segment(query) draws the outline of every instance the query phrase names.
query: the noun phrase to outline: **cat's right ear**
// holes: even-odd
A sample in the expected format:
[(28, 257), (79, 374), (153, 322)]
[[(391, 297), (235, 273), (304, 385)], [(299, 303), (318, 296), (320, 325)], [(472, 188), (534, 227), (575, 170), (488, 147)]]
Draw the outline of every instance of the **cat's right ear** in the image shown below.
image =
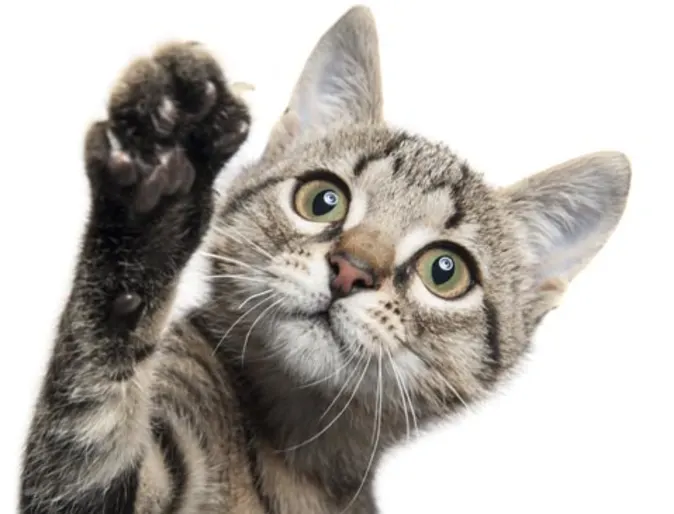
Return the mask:
[(367, 7), (358, 6), (350, 9), (325, 33), (313, 49), (295, 86), (288, 107), (272, 131), (263, 156), (267, 159), (280, 155), (294, 140), (307, 134), (320, 135), (337, 126), (347, 124), (376, 124), (382, 120), (382, 105), (381, 78), (377, 31), (372, 13)]

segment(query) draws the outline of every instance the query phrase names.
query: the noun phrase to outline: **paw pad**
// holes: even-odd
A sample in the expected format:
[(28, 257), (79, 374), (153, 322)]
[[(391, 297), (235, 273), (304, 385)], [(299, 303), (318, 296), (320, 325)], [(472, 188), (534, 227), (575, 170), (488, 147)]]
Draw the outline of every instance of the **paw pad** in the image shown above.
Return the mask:
[(87, 160), (93, 167), (88, 168), (95, 185), (113, 189), (109, 193), (125, 202), (136, 212), (143, 213), (153, 210), (164, 197), (188, 194), (195, 183), (196, 173), (200, 174), (198, 183), (206, 187), (211, 187), (217, 173), (244, 141), (249, 130), (250, 118), (247, 108), (228, 85), (217, 62), (200, 45), (173, 43), (158, 50), (152, 57), (139, 59), (130, 65), (113, 90), (108, 107), (109, 120), (98, 125), (105, 127), (105, 136), (95, 130), (87, 148)]
[(190, 189), (195, 177), (195, 170), (181, 149), (175, 149), (161, 155), (159, 164), (140, 183), (136, 192), (134, 203), (137, 210), (142, 213), (152, 210), (159, 202), (162, 196), (168, 196), (178, 193), (186, 194)]

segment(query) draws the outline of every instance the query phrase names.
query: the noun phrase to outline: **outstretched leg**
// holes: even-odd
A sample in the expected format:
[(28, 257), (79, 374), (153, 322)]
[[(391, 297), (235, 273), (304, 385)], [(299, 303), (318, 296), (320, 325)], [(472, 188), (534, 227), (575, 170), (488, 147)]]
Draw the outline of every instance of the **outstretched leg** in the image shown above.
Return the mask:
[[(150, 57), (132, 63), (114, 89), (109, 104), (108, 119), (94, 124), (86, 136), (85, 161), (91, 188), (91, 209), (72, 290), (58, 327), (58, 333), (26, 446), (21, 486), (21, 511), (25, 513), (103, 513), (164, 512), (172, 502), (170, 489), (186, 477), (172, 467), (176, 452), (185, 452), (172, 428), (170, 416), (157, 415), (153, 396), (158, 375), (169, 376), (162, 368), (160, 341), (180, 273), (197, 247), (209, 223), (213, 207), (212, 187), (218, 172), (246, 139), (250, 119), (247, 109), (228, 88), (219, 66), (199, 45), (191, 44), (169, 44)], [(144, 468), (150, 477), (154, 468), (157, 481), (152, 498), (137, 499), (144, 487)], [(207, 362), (200, 367), (204, 376), (213, 376)], [(168, 361), (189, 357), (187, 349), (183, 357), (174, 352)]]

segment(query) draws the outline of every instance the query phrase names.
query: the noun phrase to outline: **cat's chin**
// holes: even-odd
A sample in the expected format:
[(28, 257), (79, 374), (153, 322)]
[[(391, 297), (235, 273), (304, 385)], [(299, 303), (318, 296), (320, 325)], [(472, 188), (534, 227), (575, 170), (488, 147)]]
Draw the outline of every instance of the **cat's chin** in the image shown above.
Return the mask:
[(276, 319), (271, 329), (274, 336), (268, 339), (275, 346), (271, 350), (278, 354), (286, 368), (305, 382), (321, 381), (328, 385), (340, 385), (353, 371), (354, 366), (363, 364), (362, 353), (355, 350), (358, 341), (346, 341), (328, 311), (322, 311), (311, 314), (291, 314)]
[(334, 344), (345, 359), (348, 360), (353, 356), (353, 352), (338, 330), (336, 330), (331, 318), (329, 311), (325, 311), (312, 316), (311, 319), (325, 332), (327, 337), (331, 337)]

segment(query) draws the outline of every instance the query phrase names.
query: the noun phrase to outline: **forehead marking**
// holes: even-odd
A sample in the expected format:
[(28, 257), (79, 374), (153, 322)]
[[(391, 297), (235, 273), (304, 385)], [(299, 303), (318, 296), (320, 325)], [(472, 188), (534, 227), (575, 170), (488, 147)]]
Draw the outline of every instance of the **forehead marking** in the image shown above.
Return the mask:
[(465, 193), (464, 189), (470, 173), (468, 166), (465, 162), (461, 162), (459, 169), (459, 179), (452, 183), (451, 190), (455, 210), (452, 215), (448, 217), (445, 223), (445, 229), (449, 230), (458, 226), (463, 220), (465, 216), (465, 203), (463, 197)]
[[(403, 142), (409, 138), (406, 133), (401, 132), (393, 136), (383, 149), (374, 153), (361, 156), (356, 163), (353, 170), (354, 176), (358, 177), (368, 168), (370, 163), (387, 158), (397, 151)], [(395, 173), (401, 165), (401, 159), (397, 158), (393, 160), (392, 168), (392, 172)]]

